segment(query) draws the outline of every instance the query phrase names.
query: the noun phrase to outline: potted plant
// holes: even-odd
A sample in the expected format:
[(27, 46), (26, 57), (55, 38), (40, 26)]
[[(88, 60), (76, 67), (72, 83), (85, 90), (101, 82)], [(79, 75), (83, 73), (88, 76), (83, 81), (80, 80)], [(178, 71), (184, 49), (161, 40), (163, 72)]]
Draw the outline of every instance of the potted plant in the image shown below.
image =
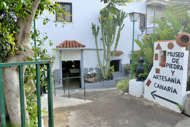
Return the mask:
[(130, 77), (131, 75), (131, 64), (126, 64), (125, 68), (127, 75), (125, 76)]

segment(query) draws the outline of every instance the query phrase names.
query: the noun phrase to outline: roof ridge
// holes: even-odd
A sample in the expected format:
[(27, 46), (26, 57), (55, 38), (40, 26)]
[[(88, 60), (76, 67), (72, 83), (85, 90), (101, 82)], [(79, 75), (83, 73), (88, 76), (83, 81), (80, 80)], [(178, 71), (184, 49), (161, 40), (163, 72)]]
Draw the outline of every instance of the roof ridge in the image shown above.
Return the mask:
[(58, 48), (77, 48), (80, 47), (78, 48), (82, 47), (86, 47), (84, 44), (80, 43), (75, 40), (66, 40), (64, 41), (57, 46), (55, 47)]

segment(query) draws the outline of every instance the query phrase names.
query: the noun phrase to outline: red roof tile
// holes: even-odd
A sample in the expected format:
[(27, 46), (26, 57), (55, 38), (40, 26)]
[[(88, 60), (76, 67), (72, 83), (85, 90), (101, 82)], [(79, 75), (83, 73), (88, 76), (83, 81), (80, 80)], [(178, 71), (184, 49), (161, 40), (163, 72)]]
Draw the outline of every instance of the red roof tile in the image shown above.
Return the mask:
[(73, 41), (67, 40), (65, 40), (65, 41), (61, 43), (57, 46), (55, 47), (58, 48), (77, 48), (86, 47), (86, 46), (74, 40)]
[[(116, 50), (115, 55), (118, 55), (125, 54), (121, 51), (117, 51)], [(110, 51), (112, 56), (113, 52), (113, 51)]]

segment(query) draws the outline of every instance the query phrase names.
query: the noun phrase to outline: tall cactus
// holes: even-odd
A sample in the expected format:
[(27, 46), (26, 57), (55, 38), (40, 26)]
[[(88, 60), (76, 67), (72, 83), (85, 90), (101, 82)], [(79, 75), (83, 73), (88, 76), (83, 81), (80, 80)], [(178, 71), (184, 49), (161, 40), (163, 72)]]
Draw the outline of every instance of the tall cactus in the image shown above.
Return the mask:
[[(102, 62), (100, 59), (100, 54), (99, 54), (97, 37), (99, 33), (100, 28), (98, 25), (96, 28), (96, 25), (92, 23), (92, 31), (95, 38), (96, 49), (97, 51), (98, 60), (102, 75), (105, 80), (109, 77), (107, 77), (109, 70), (110, 66), (110, 62), (111, 62), (115, 54), (118, 44), (120, 36), (120, 33), (124, 26), (123, 22), (127, 15), (126, 13), (117, 9), (114, 4), (109, 4), (104, 8), (100, 11), (101, 18), (100, 16), (99, 21), (101, 24), (101, 33), (102, 35), (101, 40), (103, 45), (104, 51), (104, 59), (106, 63), (105, 68), (103, 67)], [(114, 50), (112, 56), (110, 52), (111, 51), (111, 47), (114, 43), (115, 41), (115, 45)], [(118, 30), (117, 28), (118, 26)]]

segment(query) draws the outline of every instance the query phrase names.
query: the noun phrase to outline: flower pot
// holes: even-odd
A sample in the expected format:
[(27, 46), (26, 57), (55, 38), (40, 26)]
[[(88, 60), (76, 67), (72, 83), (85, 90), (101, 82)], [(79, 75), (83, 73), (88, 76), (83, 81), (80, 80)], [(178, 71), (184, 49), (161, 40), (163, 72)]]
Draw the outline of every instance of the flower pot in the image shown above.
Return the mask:
[(166, 56), (163, 55), (162, 57), (162, 61), (160, 62), (160, 66), (163, 67), (167, 66), (166, 65)]

